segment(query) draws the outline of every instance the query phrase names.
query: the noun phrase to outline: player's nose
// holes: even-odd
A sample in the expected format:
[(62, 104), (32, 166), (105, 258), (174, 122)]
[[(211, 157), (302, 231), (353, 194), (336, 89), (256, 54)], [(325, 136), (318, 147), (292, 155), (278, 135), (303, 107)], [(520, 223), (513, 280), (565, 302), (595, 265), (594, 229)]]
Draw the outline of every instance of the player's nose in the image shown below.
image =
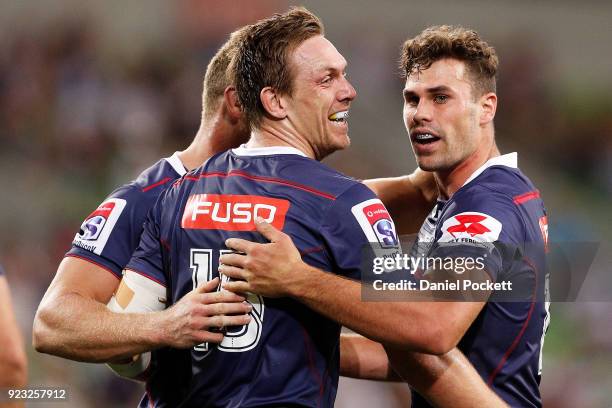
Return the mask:
[(338, 94), (338, 99), (341, 101), (345, 101), (349, 102), (355, 99), (357, 95), (357, 93), (355, 89), (348, 79), (346, 78), (342, 78), (342, 86)]
[(414, 112), (413, 119), (415, 123), (424, 122), (428, 122), (432, 120), (432, 116), (433, 112), (432, 106), (425, 101), (421, 100), (417, 106)]

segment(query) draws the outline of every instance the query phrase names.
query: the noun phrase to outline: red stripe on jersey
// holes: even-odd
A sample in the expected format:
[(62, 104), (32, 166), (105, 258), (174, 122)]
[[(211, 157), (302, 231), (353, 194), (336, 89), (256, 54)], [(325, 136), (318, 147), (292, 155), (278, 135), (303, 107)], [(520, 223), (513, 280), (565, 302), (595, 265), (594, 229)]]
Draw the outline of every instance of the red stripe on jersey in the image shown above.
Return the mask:
[(534, 190), (514, 197), (513, 199), (514, 203), (518, 205), (523, 204), (528, 201), (535, 199), (540, 198), (540, 193), (538, 190)]
[(536, 284), (533, 292), (531, 305), (526, 319), (518, 334), (510, 346), (505, 353), (497, 366), (493, 371), (489, 377), (487, 383), (488, 385), (492, 385), (494, 379), (499, 373), (507, 360), (517, 346), (528, 326), (530, 321), (536, 304), (535, 300), (537, 292), (537, 267), (526, 258), (522, 259), (532, 267), (536, 275)]
[(167, 183), (168, 182), (172, 180), (172, 178), (168, 177), (165, 178), (155, 183), (150, 185), (143, 188), (142, 187), (142, 192), (146, 192), (154, 188)]
[(165, 284), (158, 280), (140, 271), (134, 269), (130, 267), (131, 268), (125, 268), (146, 278), (155, 282), (164, 287), (167, 287), (166, 284)]
[(336, 197), (332, 195), (313, 188), (308, 186), (282, 179), (255, 175), (236, 170), (234, 170), (227, 173), (219, 172), (203, 173), (198, 176), (185, 176), (183, 180), (196, 181), (202, 178), (215, 177), (241, 177), (257, 181), (267, 182), (284, 185), (314, 194), (334, 201)]
[[(65, 257), (71, 257), (83, 260), (90, 263), (95, 265), (112, 274), (116, 279), (121, 280), (121, 279), (114, 271), (107, 267), (103, 265), (88, 258), (81, 256), (73, 254), (66, 254)], [(81, 248), (79, 247), (77, 246), (77, 248)]]

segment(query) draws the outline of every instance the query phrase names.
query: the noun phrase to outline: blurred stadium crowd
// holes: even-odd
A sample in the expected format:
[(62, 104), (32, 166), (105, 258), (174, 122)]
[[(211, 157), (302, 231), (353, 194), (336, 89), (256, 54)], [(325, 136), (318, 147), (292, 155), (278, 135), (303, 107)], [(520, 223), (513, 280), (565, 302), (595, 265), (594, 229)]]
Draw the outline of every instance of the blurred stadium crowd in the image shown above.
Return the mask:
[[(251, 11), (236, 6), (224, 11), (214, 9), (214, 2), (207, 2), (181, 1), (174, 12), (175, 37), (160, 44), (133, 45), (127, 53), (116, 52), (97, 28), (94, 16), (75, 18), (67, 6), (63, 17), (30, 26), (24, 16), (8, 30), (3, 29), (0, 51), (0, 177), (2, 189), (0, 208), (0, 262), (5, 266), (24, 336), (29, 339), (34, 311), (83, 218), (116, 186), (133, 178), (141, 169), (187, 145), (199, 127), (202, 76), (209, 58), (233, 28), (286, 7), (283, 1), (267, 1)], [(495, 125), (502, 151), (519, 150), (523, 168), (540, 187), (550, 213), (552, 239), (597, 241), (610, 248), (610, 205), (612, 194), (612, 82), (585, 88), (583, 81), (571, 84), (554, 81), (554, 57), (539, 39), (520, 34), (485, 33), (501, 55), (499, 86), (500, 104)], [(334, 21), (343, 15), (326, 9), (321, 15), (330, 37), (348, 59), (351, 78), (360, 94), (351, 113), (352, 149), (328, 160), (330, 165), (359, 178), (411, 172), (414, 163), (401, 121), (401, 81), (396, 74), (397, 51), (402, 39), (421, 29), (363, 33), (359, 26), (341, 36), (334, 29)], [(612, 349), (612, 306), (603, 302), (553, 304), (551, 329), (546, 339), (543, 384), (545, 407), (611, 406), (612, 379), (609, 372)], [(112, 377), (104, 367), (70, 362), (37, 354), (29, 347), (31, 385), (69, 386), (72, 407), (134, 406), (143, 388)], [(350, 396), (364, 390), (382, 406), (406, 406), (404, 386), (389, 388), (350, 381), (342, 383), (337, 406), (355, 406)], [(610, 261), (595, 263), (608, 270)], [(449, 18), (435, 23), (460, 23)], [(216, 21), (199, 27), (198, 21)]]

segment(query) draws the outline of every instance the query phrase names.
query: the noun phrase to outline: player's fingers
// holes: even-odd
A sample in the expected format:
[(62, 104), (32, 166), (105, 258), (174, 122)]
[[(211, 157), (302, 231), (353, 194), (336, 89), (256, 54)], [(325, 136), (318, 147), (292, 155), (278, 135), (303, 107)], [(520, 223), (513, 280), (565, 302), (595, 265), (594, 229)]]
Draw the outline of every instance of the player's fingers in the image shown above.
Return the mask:
[(215, 291), (219, 284), (219, 278), (215, 278), (202, 284), (198, 286), (195, 290), (196, 293), (205, 293)]
[(233, 315), (248, 314), (252, 310), (252, 306), (246, 302), (239, 303), (219, 303), (211, 304), (206, 306), (206, 313), (208, 316), (223, 315)]
[(224, 290), (236, 293), (242, 293), (251, 292), (252, 290), (249, 283), (244, 281), (229, 281), (231, 282), (226, 282), (221, 286)]
[(217, 303), (240, 303), (246, 300), (245, 297), (235, 293), (226, 291), (219, 291), (212, 293), (200, 294), (196, 300), (197, 302), (205, 305)]
[(196, 338), (198, 339), (198, 343), (202, 343), (206, 342), (213, 343), (221, 343), (224, 337), (223, 333), (216, 333), (205, 330), (202, 331), (197, 334)]
[(224, 265), (220, 265), (218, 269), (220, 274), (222, 274), (230, 278), (240, 280), (247, 281), (248, 275), (246, 270), (239, 267), (232, 266), (222, 264)]
[(223, 316), (222, 319), (222, 327), (241, 326), (249, 324), (252, 319), (253, 318), (249, 315), (237, 315), (233, 316)]
[(239, 267), (244, 267), (244, 264), (246, 260), (246, 255), (240, 254), (230, 253), (232, 254), (226, 254), (222, 255), (219, 259), (220, 264), (227, 265), (231, 265)]
[(272, 242), (278, 242), (285, 234), (283, 233), (272, 225), (264, 221), (262, 217), (257, 217), (255, 221), (255, 226), (257, 231), (261, 233), (267, 239)]
[(248, 315), (231, 316), (223, 315), (218, 315), (216, 316), (212, 316), (208, 319), (207, 324), (208, 327), (219, 328), (223, 328), (231, 326), (240, 326), (248, 324), (252, 318)]
[(247, 240), (236, 238), (230, 238), (225, 241), (225, 245), (229, 248), (234, 250), (238, 252), (249, 253), (252, 247), (252, 246), (256, 244), (252, 242)]

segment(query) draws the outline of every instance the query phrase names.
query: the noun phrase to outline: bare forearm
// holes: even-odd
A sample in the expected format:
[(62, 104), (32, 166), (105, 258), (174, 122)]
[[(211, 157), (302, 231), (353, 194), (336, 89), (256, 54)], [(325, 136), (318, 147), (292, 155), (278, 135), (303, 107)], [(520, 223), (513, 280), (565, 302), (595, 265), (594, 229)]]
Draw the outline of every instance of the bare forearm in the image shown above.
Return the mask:
[(340, 340), (340, 375), (353, 378), (383, 381), (402, 381), (401, 377), (399, 377), (391, 367), (385, 350), (381, 344), (355, 334), (342, 334)]
[(165, 345), (161, 333), (160, 327), (163, 323), (160, 313), (134, 314), (120, 314), (109, 311), (105, 305), (72, 292), (56, 298), (49, 304), (41, 306), (35, 319), (34, 332), (34, 346), (39, 351), (79, 361), (94, 362), (106, 362), (142, 353)]
[(467, 359), (459, 350), (455, 349), (443, 355), (438, 356), (412, 352), (386, 347), (391, 366), (399, 375), (434, 406), (439, 407), (453, 407), (457, 408), (481, 406), (492, 407), (503, 407), (507, 406), (485, 383)]
[(436, 353), (442, 352), (431, 339), (439, 338), (438, 325), (427, 316), (424, 310), (418, 303), (398, 302), (365, 302), (361, 300), (361, 283), (343, 278), (337, 275), (324, 272), (304, 264), (299, 273), (300, 277), (295, 279), (289, 286), (290, 296), (299, 300), (311, 308), (349, 328), (354, 331), (375, 341), (425, 352)]

